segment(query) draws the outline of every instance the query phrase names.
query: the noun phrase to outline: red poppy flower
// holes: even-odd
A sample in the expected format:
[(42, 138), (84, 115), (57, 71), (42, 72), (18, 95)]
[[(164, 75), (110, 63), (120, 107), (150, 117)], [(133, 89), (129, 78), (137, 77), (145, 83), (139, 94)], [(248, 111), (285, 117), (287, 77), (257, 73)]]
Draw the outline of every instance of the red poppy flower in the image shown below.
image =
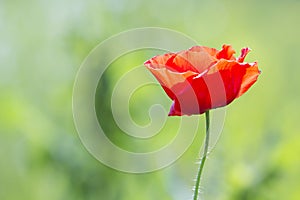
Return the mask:
[(223, 45), (222, 50), (201, 46), (195, 46), (187, 50), (176, 53), (170, 53), (156, 56), (145, 62), (144, 64), (152, 73), (157, 79), (167, 94), (173, 101), (169, 114), (169, 116), (175, 116), (201, 114), (211, 109), (225, 106), (246, 92), (256, 81), (260, 73), (256, 62), (250, 63), (244, 62), (244, 59), (250, 50), (249, 48), (242, 48), (240, 57), (236, 58), (233, 56), (235, 52), (231, 45)]

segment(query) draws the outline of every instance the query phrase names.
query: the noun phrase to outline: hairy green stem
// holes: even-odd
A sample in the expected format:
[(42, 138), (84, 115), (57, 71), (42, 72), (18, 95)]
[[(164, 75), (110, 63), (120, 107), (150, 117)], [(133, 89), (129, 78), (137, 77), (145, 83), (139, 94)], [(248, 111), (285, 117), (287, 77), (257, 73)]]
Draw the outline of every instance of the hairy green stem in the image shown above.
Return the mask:
[(202, 157), (200, 161), (200, 165), (199, 167), (197, 176), (196, 181), (195, 187), (194, 196), (193, 200), (197, 200), (198, 199), (201, 176), (207, 156), (209, 143), (209, 136), (210, 120), (209, 111), (207, 111), (205, 112), (206, 120), (206, 133), (205, 140), (204, 149)]

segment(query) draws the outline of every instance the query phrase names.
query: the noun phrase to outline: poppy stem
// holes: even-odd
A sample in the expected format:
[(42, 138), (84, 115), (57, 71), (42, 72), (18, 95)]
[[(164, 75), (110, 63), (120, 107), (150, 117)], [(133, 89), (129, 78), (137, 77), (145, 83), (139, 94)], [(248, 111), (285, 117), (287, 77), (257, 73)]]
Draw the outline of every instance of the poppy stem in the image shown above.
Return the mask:
[(209, 111), (207, 111), (205, 112), (206, 120), (206, 133), (205, 140), (204, 149), (202, 157), (200, 161), (200, 165), (199, 167), (197, 176), (196, 181), (195, 187), (193, 200), (197, 200), (198, 199), (201, 176), (204, 166), (204, 164), (206, 160), (208, 152), (209, 141), (209, 137), (210, 121)]

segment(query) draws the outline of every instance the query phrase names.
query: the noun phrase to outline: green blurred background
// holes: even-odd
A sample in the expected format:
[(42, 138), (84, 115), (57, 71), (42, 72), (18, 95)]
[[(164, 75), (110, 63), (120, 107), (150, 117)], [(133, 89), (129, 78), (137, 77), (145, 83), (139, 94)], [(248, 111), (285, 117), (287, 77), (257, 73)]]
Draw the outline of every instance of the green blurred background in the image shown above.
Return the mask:
[[(300, 199), (300, 132), (299, 119), (300, 99), (299, 68), (300, 2), (295, 0), (237, 1), (208, 0), (204, 1), (189, 0), (180, 2), (155, 0), (151, 1), (126, 0), (78, 1), (36, 1), (16, 1), (0, 0), (0, 7), (0, 190), (0, 200), (21, 199), (72, 199), (136, 200), (171, 199), (191, 199), (193, 183), (197, 168), (195, 163), (204, 132), (200, 132), (187, 152), (174, 164), (162, 170), (146, 174), (127, 174), (113, 170), (101, 164), (88, 153), (79, 140), (72, 118), (72, 89), (76, 73), (80, 65), (91, 49), (111, 35), (133, 28), (149, 26), (169, 28), (185, 33), (203, 45), (220, 48), (223, 43), (232, 44), (236, 50), (248, 45), (252, 50), (246, 61), (258, 61), (262, 74), (251, 90), (227, 108), (227, 115), (222, 135), (215, 149), (206, 163), (201, 191), (206, 200), (268, 200), (279, 199), (296, 200)], [(127, 65), (135, 65), (154, 55), (150, 52), (142, 55), (138, 54), (127, 59)], [(148, 111), (142, 106), (133, 106), (132, 111), (138, 123), (144, 123), (143, 113)], [(155, 88), (156, 101), (161, 98), (169, 107), (170, 103), (161, 88)], [(105, 90), (114, 82), (112, 73), (107, 73)], [(119, 144), (126, 144), (121, 137), (114, 137)], [(109, 128), (112, 123), (108, 117), (105, 123)], [(117, 129), (112, 125), (112, 140)], [(204, 119), (202, 115), (199, 125), (204, 127)], [(109, 98), (105, 94), (100, 92), (103, 98)], [(169, 140), (169, 134), (162, 139)], [(122, 63), (116, 62), (121, 68)]]

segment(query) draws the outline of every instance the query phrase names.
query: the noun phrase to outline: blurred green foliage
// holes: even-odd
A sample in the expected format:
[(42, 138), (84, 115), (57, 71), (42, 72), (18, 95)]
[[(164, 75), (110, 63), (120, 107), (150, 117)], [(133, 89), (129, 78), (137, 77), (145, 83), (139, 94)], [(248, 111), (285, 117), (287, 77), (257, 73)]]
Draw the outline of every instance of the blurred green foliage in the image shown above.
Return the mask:
[[(203, 132), (199, 133), (186, 153), (173, 165), (157, 172), (139, 175), (122, 173), (111, 169), (96, 161), (84, 148), (77, 135), (72, 117), (72, 88), (76, 73), (81, 63), (91, 49), (109, 36), (125, 30), (138, 27), (153, 26), (169, 28), (185, 33), (203, 45), (220, 48), (223, 43), (232, 44), (236, 50), (247, 45), (253, 49), (246, 61), (258, 60), (262, 73), (258, 81), (250, 91), (227, 108), (227, 116), (222, 136), (205, 166), (203, 183), (201, 189), (206, 199), (229, 200), (266, 200), (281, 199), (296, 200), (300, 199), (300, 146), (299, 105), (300, 99), (299, 68), (300, 2), (295, 0), (255, 1), (188, 0), (180, 2), (155, 0), (151, 1), (126, 0), (78, 1), (44, 1), (40, 0), (18, 1), (0, 0), (0, 157), (0, 200), (21, 199), (72, 199), (144, 200), (161, 199), (189, 199), (192, 195), (193, 180), (197, 167), (195, 163), (203, 137)], [(111, 139), (131, 151), (133, 147), (143, 149), (143, 144), (136, 143), (135, 146), (126, 146), (128, 138), (123, 137), (108, 117), (104, 123), (108, 129), (112, 127)], [(99, 85), (98, 95), (102, 98), (108, 98), (114, 82), (115, 67), (107, 74), (105, 87)], [(148, 119), (142, 114), (149, 111), (141, 104), (133, 105), (132, 111), (138, 123), (147, 123)], [(154, 52), (142, 55), (138, 54), (127, 60), (127, 66), (140, 64)], [(163, 100), (163, 103), (170, 103), (160, 88), (152, 88), (150, 92)], [(168, 141), (173, 135), (167, 135), (161, 138), (162, 142)], [(110, 104), (106, 104), (97, 108), (100, 113)], [(117, 61), (112, 65), (122, 67), (122, 63)], [(204, 126), (203, 116), (199, 126)]]

